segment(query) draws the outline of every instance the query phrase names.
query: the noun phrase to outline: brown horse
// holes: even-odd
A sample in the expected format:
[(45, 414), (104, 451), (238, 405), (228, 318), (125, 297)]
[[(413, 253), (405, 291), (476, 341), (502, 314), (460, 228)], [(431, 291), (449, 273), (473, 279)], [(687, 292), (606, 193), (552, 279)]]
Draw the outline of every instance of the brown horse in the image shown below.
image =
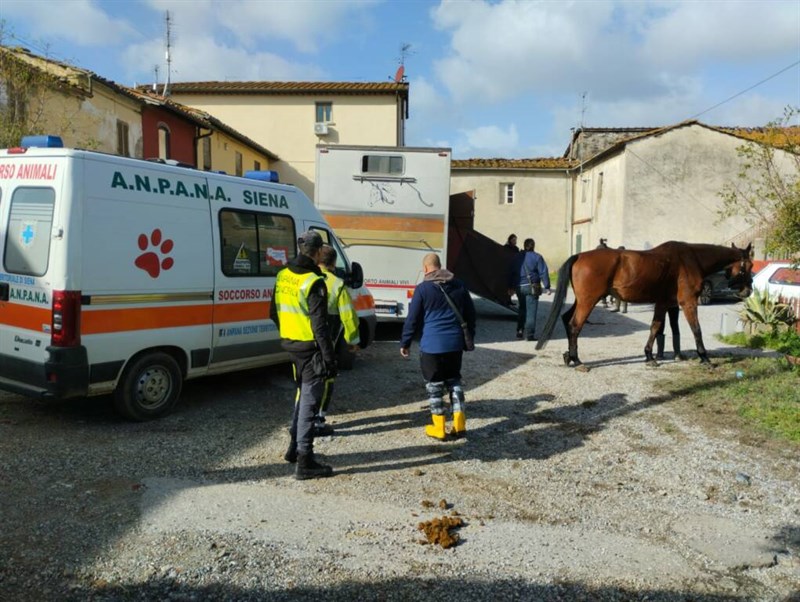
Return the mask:
[(577, 338), (583, 326), (597, 302), (609, 292), (624, 301), (636, 303), (655, 303), (655, 308), (645, 352), (647, 362), (654, 362), (652, 354), (653, 341), (663, 322), (667, 309), (676, 305), (681, 307), (694, 335), (700, 360), (704, 363), (709, 362), (697, 316), (698, 299), (704, 277), (725, 268), (730, 286), (743, 298), (751, 294), (752, 276), (751, 245), (744, 249), (706, 244), (697, 244), (669, 241), (647, 251), (636, 251), (613, 249), (597, 249), (571, 256), (559, 269), (557, 287), (550, 314), (535, 349), (543, 348), (551, 336), (564, 301), (568, 285), (572, 283), (576, 302), (562, 316), (569, 342), (569, 349), (563, 356), (565, 364), (581, 365), (577, 351)]

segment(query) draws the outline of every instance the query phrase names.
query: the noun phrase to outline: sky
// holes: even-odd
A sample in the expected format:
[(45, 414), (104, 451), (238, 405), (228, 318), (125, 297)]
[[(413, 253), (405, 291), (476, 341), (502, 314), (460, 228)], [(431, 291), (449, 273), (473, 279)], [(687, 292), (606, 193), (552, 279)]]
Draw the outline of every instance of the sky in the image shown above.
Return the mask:
[(171, 18), (171, 81), (243, 80), (388, 82), (393, 79), (402, 60), (410, 90), (410, 115), (406, 132), (406, 145), (451, 147), (455, 158), (525, 158), (562, 156), (576, 127), (657, 127), (695, 118), (710, 125), (755, 127), (782, 117), (787, 106), (800, 106), (800, 0), (681, 1), (387, 0), (0, 0), (3, 44), (17, 46), (87, 69), (124, 85), (147, 84), (166, 80), (166, 12)]

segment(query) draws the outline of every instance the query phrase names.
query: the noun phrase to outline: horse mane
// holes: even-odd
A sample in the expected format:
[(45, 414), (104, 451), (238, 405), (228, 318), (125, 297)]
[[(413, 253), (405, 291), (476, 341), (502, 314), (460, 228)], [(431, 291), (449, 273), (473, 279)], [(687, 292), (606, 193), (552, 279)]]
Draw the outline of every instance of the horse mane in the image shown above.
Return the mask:
[(576, 254), (567, 259), (558, 271), (558, 278), (557, 285), (550, 313), (535, 347), (536, 351), (544, 348), (552, 335), (554, 328), (561, 311), (571, 279), (571, 268), (579, 256)]

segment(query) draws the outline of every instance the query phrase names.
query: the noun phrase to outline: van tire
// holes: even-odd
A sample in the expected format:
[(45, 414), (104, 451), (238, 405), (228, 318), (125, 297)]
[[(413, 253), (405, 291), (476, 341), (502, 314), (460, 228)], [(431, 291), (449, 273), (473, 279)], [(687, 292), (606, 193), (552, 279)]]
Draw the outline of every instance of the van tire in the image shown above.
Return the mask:
[(169, 354), (162, 352), (151, 352), (136, 358), (126, 367), (114, 393), (114, 400), (117, 411), (125, 418), (136, 421), (148, 421), (165, 415), (173, 409), (179, 397), (183, 381), (181, 369), (175, 359)]

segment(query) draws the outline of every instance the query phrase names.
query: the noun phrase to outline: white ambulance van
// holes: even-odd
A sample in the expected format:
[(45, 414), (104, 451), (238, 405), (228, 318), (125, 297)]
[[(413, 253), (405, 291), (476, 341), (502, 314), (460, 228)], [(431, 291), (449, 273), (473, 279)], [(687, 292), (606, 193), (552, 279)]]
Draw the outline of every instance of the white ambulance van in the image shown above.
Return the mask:
[[(317, 230), (339, 253), (337, 269), (349, 285), (360, 319), (362, 347), (374, 339), (375, 319), (374, 300), (363, 284), (362, 267), (348, 260), (329, 225), (299, 188), (270, 181), (274, 172), (251, 172), (249, 177), (238, 177), (88, 151), (61, 148), (60, 138), (50, 136), (31, 137), (20, 147), (0, 152), (0, 388), (25, 395), (61, 398), (112, 393), (118, 411), (127, 418), (144, 421), (167, 413), (177, 401), (184, 379), (288, 361), (280, 348), (277, 327), (269, 318), (269, 306), (277, 272), (296, 255), (297, 234), (309, 229)], [(350, 362), (344, 349), (339, 357), (345, 364)]]

